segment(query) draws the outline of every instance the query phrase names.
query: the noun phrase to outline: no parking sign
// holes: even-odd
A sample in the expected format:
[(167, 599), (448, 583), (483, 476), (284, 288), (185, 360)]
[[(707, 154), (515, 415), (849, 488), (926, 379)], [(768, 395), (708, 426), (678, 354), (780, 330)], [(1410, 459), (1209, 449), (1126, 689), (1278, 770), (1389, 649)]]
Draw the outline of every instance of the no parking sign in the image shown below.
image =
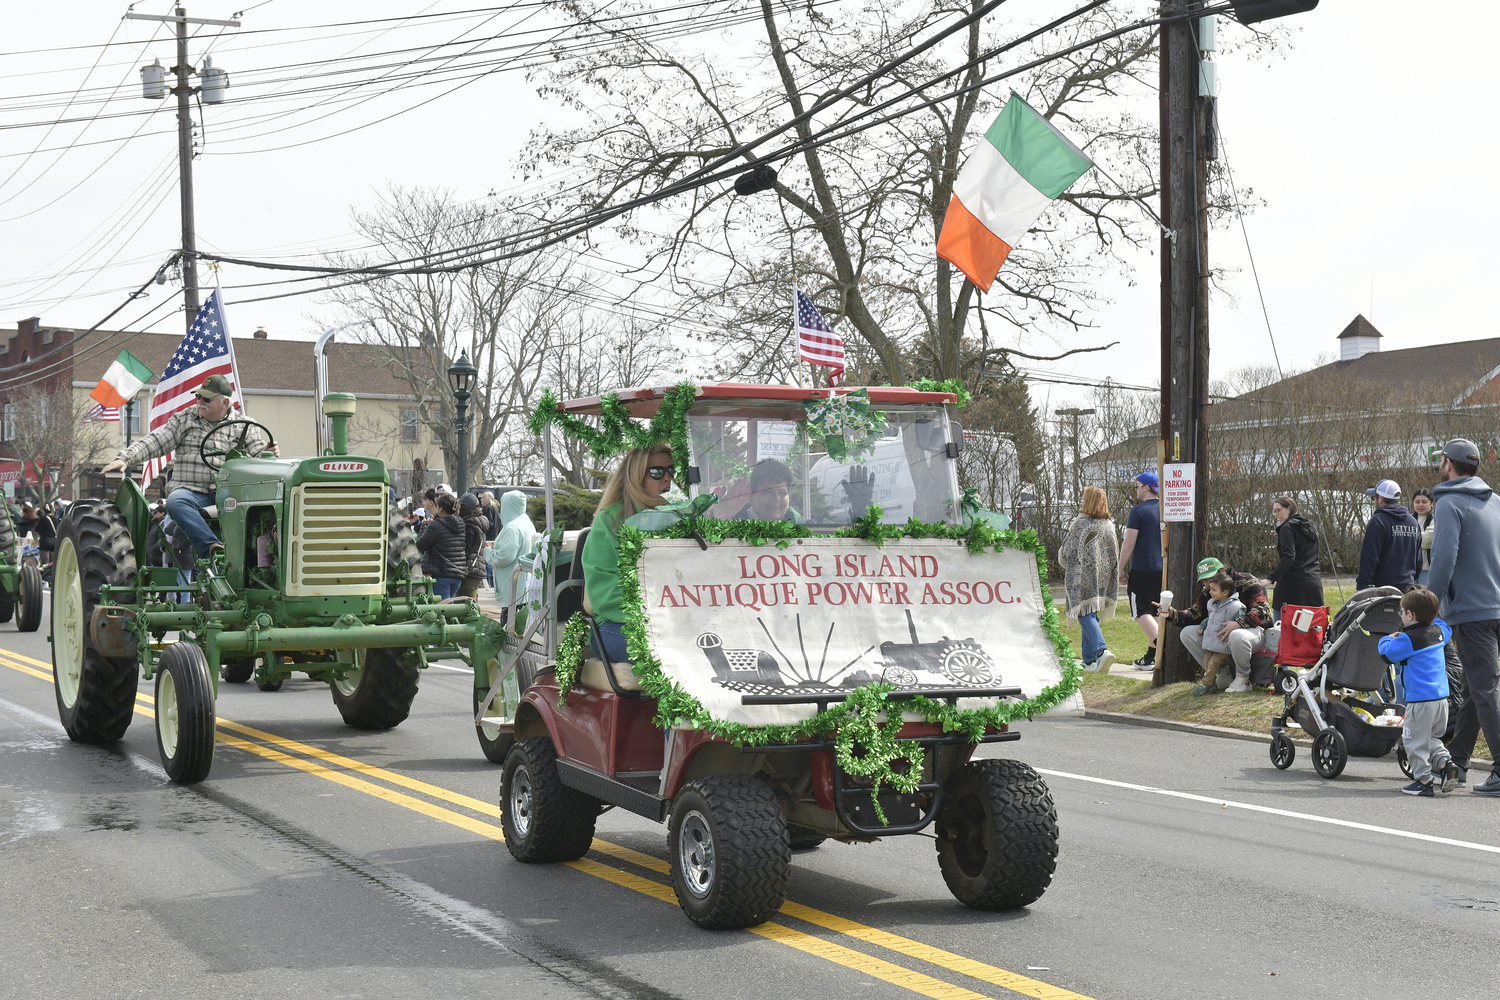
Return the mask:
[(1162, 519), (1167, 522), (1190, 522), (1194, 520), (1195, 478), (1195, 463), (1169, 463), (1164, 466), (1161, 493), (1161, 505)]

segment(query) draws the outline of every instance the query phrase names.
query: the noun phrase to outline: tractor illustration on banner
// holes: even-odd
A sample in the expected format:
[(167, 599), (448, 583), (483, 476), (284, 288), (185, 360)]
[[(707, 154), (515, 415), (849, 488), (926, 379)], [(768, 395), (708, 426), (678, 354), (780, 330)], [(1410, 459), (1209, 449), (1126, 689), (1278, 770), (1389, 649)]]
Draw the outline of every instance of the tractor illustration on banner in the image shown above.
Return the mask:
[[(815, 669), (806, 661), (799, 672), (771, 634), (762, 619), (756, 619), (777, 653), (755, 648), (725, 648), (722, 638), (714, 632), (703, 632), (696, 641), (714, 671), (714, 682), (732, 690), (761, 694), (767, 689), (799, 688), (850, 689), (881, 680), (904, 690), (957, 685), (979, 687), (1001, 683), (1001, 677), (992, 657), (972, 638), (954, 639), (944, 636), (938, 641), (921, 643), (910, 610), (905, 611), (911, 643), (883, 642), (878, 645), (880, 661), (875, 670), (851, 669), (878, 647), (871, 645), (850, 663), (825, 675), (826, 653), (834, 626), (830, 626), (824, 645), (825, 662)], [(797, 618), (798, 648), (803, 648), (800, 614)]]

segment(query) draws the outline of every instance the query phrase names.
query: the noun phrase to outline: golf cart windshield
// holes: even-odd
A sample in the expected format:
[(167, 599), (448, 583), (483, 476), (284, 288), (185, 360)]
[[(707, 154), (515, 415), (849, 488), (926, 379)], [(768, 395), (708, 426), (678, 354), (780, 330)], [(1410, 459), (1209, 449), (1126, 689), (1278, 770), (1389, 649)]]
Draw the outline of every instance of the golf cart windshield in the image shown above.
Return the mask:
[(962, 515), (951, 436), (960, 433), (941, 405), (873, 406), (842, 433), (825, 433), (830, 423), (811, 424), (801, 402), (736, 400), (720, 402), (701, 401), (688, 412), (691, 463), (696, 473), (691, 495), (713, 494), (719, 498), (707, 515), (723, 519), (796, 520), (817, 530), (846, 527), (871, 505), (880, 507), (884, 523), (903, 523), (913, 516), (928, 523), (957, 523)]

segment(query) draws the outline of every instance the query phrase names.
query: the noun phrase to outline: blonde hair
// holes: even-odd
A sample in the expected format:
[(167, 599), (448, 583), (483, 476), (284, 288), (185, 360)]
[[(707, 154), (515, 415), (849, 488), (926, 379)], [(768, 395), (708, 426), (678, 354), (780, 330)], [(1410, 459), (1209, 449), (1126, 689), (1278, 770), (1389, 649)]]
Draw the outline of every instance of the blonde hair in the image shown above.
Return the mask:
[(651, 449), (633, 449), (627, 453), (616, 470), (607, 481), (596, 512), (595, 523), (603, 511), (617, 502), (622, 505), (617, 523), (605, 526), (612, 531), (617, 529), (620, 523), (644, 509), (658, 506), (664, 502), (664, 498), (648, 493), (645, 487), (647, 468), (652, 464), (652, 458), (658, 455), (665, 456), (665, 461), (657, 464), (673, 465), (670, 447), (662, 445)]
[(1111, 517), (1106, 493), (1099, 487), (1090, 485), (1085, 487), (1081, 509), (1081, 514), (1093, 518), (1107, 519)]

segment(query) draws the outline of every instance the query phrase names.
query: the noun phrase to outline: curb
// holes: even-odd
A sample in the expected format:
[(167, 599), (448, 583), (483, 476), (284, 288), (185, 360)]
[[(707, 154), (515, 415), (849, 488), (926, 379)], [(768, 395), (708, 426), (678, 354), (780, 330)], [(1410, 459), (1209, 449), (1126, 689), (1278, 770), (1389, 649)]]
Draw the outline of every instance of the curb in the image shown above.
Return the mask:
[[(1266, 744), (1270, 744), (1270, 735), (1256, 733), (1224, 727), (1162, 719), (1146, 716), (1085, 708), (1084, 719), (1130, 725)], [(1470, 769), (1494, 768), (1494, 762), (1475, 757), (1470, 762)]]

